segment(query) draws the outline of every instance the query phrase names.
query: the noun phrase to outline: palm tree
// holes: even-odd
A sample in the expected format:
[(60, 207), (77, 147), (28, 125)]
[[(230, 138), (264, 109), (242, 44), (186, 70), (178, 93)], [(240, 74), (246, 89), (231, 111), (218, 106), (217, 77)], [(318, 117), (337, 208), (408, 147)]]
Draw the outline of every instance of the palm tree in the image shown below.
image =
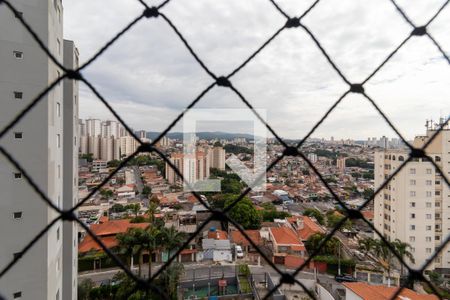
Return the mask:
[(154, 215), (159, 212), (158, 206), (157, 204), (153, 202), (149, 202), (149, 206), (147, 211), (146, 212), (148, 215), (149, 222), (152, 223), (154, 222)]
[(151, 270), (152, 256), (155, 251), (162, 245), (162, 240), (161, 231), (158, 227), (151, 225), (146, 228), (145, 233), (143, 237), (143, 242), (142, 244), (144, 249), (148, 252), (149, 256), (148, 277), (149, 279), (151, 276)]
[[(415, 261), (413, 256), (409, 249), (412, 249), (411, 245), (398, 239), (396, 239), (392, 244), (395, 248), (397, 252), (401, 257), (403, 260), (407, 259), (412, 263), (414, 264)], [(403, 276), (404, 267), (403, 263), (400, 263), (401, 271), (401, 276)]]
[(360, 250), (364, 252), (365, 256), (366, 255), (374, 249), (376, 245), (376, 241), (373, 239), (369, 237), (365, 238), (358, 241), (359, 247)]
[(146, 239), (145, 238), (145, 234), (146, 236), (145, 230), (141, 228), (133, 228), (131, 231), (132, 236), (133, 234), (135, 244), (134, 249), (134, 253), (137, 254), (138, 258), (138, 272), (139, 278), (142, 274), (142, 268), (143, 260), (142, 253), (144, 249)]
[(172, 249), (173, 250), (180, 246), (179, 245), (183, 243), (185, 239), (185, 235), (181, 232), (177, 231), (173, 226), (169, 228), (165, 227), (164, 226), (161, 230), (162, 246), (168, 253), (168, 257), (170, 258)]
[(116, 239), (118, 240), (118, 245), (119, 251), (125, 255), (127, 259), (126, 258), (126, 263), (129, 269), (130, 268), (131, 270), (131, 259), (134, 253), (134, 249), (136, 244), (136, 239), (132, 232), (133, 228), (126, 230), (128, 231), (124, 233), (120, 233), (116, 235)]
[(386, 270), (388, 274), (388, 285), (390, 285), (390, 273), (393, 254), (390, 249), (387, 245), (383, 240), (375, 240), (375, 244), (374, 251), (376, 256), (379, 257), (380, 261), (382, 265)]
[(161, 274), (158, 278), (164, 290), (166, 291), (170, 298), (176, 300), (177, 298), (177, 287), (180, 277), (184, 270), (184, 268), (182, 264), (177, 262), (168, 266)]

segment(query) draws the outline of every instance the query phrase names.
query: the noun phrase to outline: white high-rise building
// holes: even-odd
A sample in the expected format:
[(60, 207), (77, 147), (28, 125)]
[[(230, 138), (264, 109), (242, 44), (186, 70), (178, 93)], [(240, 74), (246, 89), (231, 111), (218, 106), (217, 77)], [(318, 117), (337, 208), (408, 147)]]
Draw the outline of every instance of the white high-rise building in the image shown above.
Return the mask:
[[(59, 207), (67, 207), (77, 200), (73, 197), (65, 199), (65, 195), (75, 191), (73, 184), (76, 173), (73, 151), (76, 135), (75, 130), (66, 130), (66, 125), (70, 127), (77, 123), (75, 97), (77, 86), (73, 85), (72, 96), (69, 92), (63, 93), (64, 82), (60, 82), (40, 100), (36, 106), (0, 140), (0, 146), (7, 150), (22, 166), (42, 191)], [(3, 3), (0, 7), (0, 94), (2, 98), (0, 113), (0, 128), (3, 128), (43, 90), (60, 76), (61, 72), (42, 49)], [(69, 258), (76, 256), (76, 252), (65, 255), (66, 248), (63, 242), (66, 229), (71, 229), (58, 220), (0, 280), (0, 293), (7, 299), (76, 299), (76, 262)], [(44, 228), (53, 220), (58, 217), (58, 213), (48, 206), (25, 180), (23, 175), (0, 154), (0, 269), (4, 268), (10, 261), (19, 255), (23, 248)], [(12, 0), (13, 4), (59, 62), (65, 62), (64, 53), (62, 6), (61, 0), (49, 1), (26, 1)], [(74, 287), (66, 292), (63, 288), (75, 285)], [(66, 249), (75, 250), (76, 245)], [(64, 265), (70, 259), (70, 265)], [(69, 175), (66, 181), (65, 174)]]
[[(65, 80), (64, 84), (63, 127), (64, 132), (63, 137), (63, 206), (64, 210), (68, 210), (75, 206), (78, 202), (78, 148), (80, 140), (78, 132), (78, 99), (78, 82), (73, 80)], [(78, 255), (78, 230), (76, 222), (63, 222), (63, 288), (62, 299), (77, 299), (77, 275)], [(79, 54), (77, 49), (72, 41), (64, 40), (64, 65), (68, 68), (73, 69), (77, 69), (79, 65), (78, 58)]]
[[(446, 238), (450, 232), (450, 194), (449, 189), (440, 175), (429, 161), (425, 161), (420, 158), (415, 158), (406, 165), (375, 198), (374, 209), (374, 220), (375, 226), (387, 238), (393, 242), (396, 238), (413, 246), (411, 251), (415, 259), (414, 267), (419, 267), (433, 254), (435, 250)], [(395, 171), (407, 158), (409, 153), (405, 150), (384, 150), (375, 153), (375, 188), (379, 187), (391, 173)], [(447, 123), (443, 130), (426, 149), (426, 153), (440, 166), (446, 176), (450, 176), (450, 130)], [(445, 272), (450, 271), (450, 249), (448, 245), (431, 264), (429, 268)], [(436, 127), (428, 127), (425, 136), (417, 136), (414, 141), (414, 147), (419, 148), (423, 146), (436, 131)]]
[(102, 124), (100, 120), (98, 119), (92, 119), (92, 118), (86, 120), (86, 135), (92, 137), (97, 137), (101, 135), (102, 133)]

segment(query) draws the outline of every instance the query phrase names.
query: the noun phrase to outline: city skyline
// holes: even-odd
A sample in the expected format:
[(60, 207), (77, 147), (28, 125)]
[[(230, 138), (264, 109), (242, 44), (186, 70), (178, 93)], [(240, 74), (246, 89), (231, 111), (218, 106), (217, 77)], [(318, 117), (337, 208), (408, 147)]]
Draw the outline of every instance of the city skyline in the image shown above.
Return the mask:
[[(130, 126), (155, 131), (162, 131), (211, 81), (168, 26), (156, 18), (141, 21), (83, 72), (94, 84)], [(301, 30), (291, 29), (282, 33), (235, 77), (230, 80), (255, 107), (270, 110), (267, 120), (280, 135), (293, 139), (301, 139), (348, 87), (340, 79), (308, 36)], [(353, 82), (362, 81), (410, 33), (410, 26), (400, 17), (390, 1), (363, 4), (356, 1), (333, 1), (325, 5), (320, 2), (304, 20), (344, 74)], [(447, 88), (450, 72), (443, 57), (429, 40), (413, 37), (365, 86), (367, 91), (408, 140), (423, 131), (422, 120), (444, 116), (450, 111), (448, 100), (450, 93)], [(206, 1), (195, 2), (189, 13), (203, 16), (193, 21), (180, 1), (172, 1), (162, 9), (172, 20), (206, 64), (218, 75), (227, 74), (253, 52), (286, 21), (267, 0), (260, 3), (235, 1), (208, 6)], [(85, 61), (111, 37), (141, 12), (143, 7), (137, 1), (125, 4), (118, 1), (109, 1), (107, 7), (100, 2), (73, 1), (65, 3), (67, 35), (81, 44), (81, 61)], [(315, 136), (328, 138), (331, 130), (336, 138), (358, 138), (394, 134), (367, 100), (358, 95), (348, 95), (316, 132)], [(195, 107), (234, 108), (245, 107), (235, 95), (220, 87), (214, 87)], [(425, 22), (438, 9), (442, 1), (412, 2), (401, 1), (400, 4), (415, 22)], [(82, 100), (80, 113), (82, 117), (108, 115), (103, 106), (82, 84), (80, 90)], [(445, 12), (432, 23), (429, 29), (442, 44), (448, 50), (450, 31), (445, 25), (449, 14)], [(309, 4), (281, 1), (280, 6), (292, 15), (300, 14)], [(140, 41), (141, 36), (150, 36), (154, 42), (144, 43)], [(95, 12), (101, 9), (103, 13), (100, 19)], [(211, 41), (207, 48), (203, 39)], [(253, 13), (263, 10), (264, 14)], [(232, 49), (229, 56), (226, 49)]]

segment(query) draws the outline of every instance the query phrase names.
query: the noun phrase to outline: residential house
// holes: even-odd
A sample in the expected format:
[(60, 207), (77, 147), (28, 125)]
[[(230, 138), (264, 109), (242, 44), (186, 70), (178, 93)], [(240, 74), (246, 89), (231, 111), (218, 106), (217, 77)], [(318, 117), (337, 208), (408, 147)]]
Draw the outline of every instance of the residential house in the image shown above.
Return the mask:
[(306, 249), (303, 243), (300, 239), (296, 232), (291, 228), (284, 226), (280, 227), (269, 227), (269, 240), (272, 244), (273, 259), (274, 263), (279, 264), (284, 264), (286, 256), (290, 255), (302, 257), (306, 257)]
[[(359, 282), (346, 282), (342, 284), (345, 288), (345, 300), (386, 300), (390, 299), (394, 295), (398, 288), (399, 287), (389, 287), (381, 285), (371, 285), (367, 283)], [(436, 295), (426, 294), (420, 294), (414, 291), (407, 288), (404, 288), (401, 292), (394, 300), (432, 300), (439, 299)]]

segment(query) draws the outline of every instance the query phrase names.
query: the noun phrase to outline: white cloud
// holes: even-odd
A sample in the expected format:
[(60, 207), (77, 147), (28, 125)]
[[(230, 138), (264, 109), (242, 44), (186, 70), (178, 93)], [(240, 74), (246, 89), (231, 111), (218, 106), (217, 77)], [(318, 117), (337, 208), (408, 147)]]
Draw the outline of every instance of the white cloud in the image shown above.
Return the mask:
[[(164, 129), (212, 80), (197, 63), (177, 36), (162, 18), (143, 19), (83, 73), (132, 127), (155, 131)], [(230, 80), (256, 108), (268, 109), (268, 120), (280, 135), (291, 138), (302, 137), (348, 87), (331, 67), (308, 35), (300, 28), (284, 30), (277, 38), (240, 72)], [(172, 0), (161, 10), (176, 26), (212, 72), (219, 76), (228, 74), (252, 53), (286, 21), (267, 0), (238, 1), (212, 0), (191, 1)], [(319, 2), (304, 21), (348, 79), (353, 83), (365, 79), (373, 70), (412, 30), (396, 11), (390, 1), (329, 0)], [(426, 37), (411, 39), (366, 86), (367, 91), (389, 116), (407, 138), (422, 132), (425, 119), (450, 114), (449, 66)], [(65, 35), (76, 42), (80, 50), (82, 62), (86, 60), (119, 31), (142, 12), (143, 7), (136, 1), (106, 0), (99, 1), (78, 0), (65, 2)], [(318, 130), (316, 136), (361, 138), (392, 134), (364, 98), (354, 101), (353, 97), (344, 101)], [(422, 24), (435, 13), (443, 1), (405, 1), (398, 2), (418, 25)], [(216, 87), (200, 101), (198, 107), (244, 107), (235, 95), (225, 88)], [(429, 29), (446, 50), (450, 46), (450, 8), (446, 8)], [(84, 90), (82, 94), (80, 113), (82, 117), (107, 115), (92, 95)], [(290, 16), (299, 16), (313, 1), (282, 1), (277, 2)]]

